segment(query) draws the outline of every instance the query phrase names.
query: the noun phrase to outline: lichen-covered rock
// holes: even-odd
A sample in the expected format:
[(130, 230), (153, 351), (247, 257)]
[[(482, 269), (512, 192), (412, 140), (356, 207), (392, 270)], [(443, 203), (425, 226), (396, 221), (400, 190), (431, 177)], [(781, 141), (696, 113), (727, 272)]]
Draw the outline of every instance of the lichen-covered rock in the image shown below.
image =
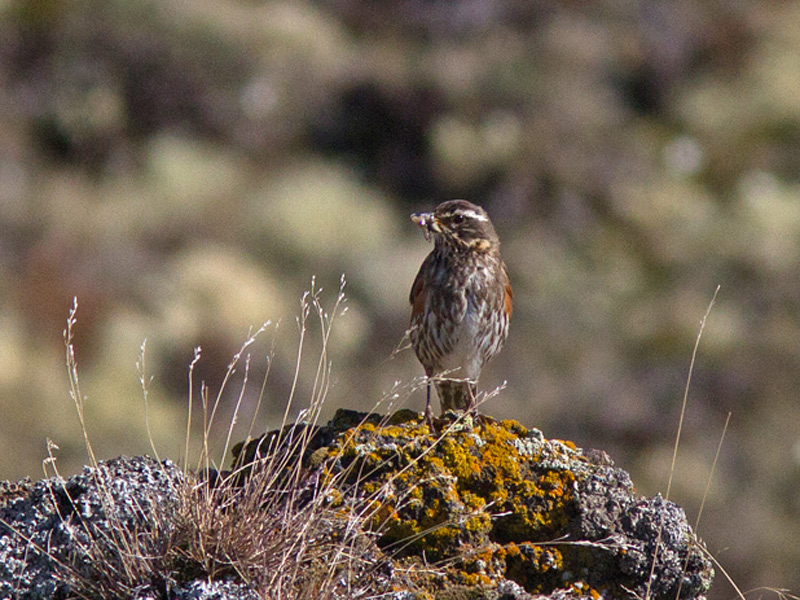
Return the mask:
[[(256, 510), (268, 496), (292, 498), (283, 506), (289, 516), (302, 515), (312, 503), (319, 518), (311, 541), (326, 540), (345, 561), (330, 566), (324, 553), (304, 564), (299, 583), (315, 569), (336, 575), (329, 598), (350, 598), (354, 589), (396, 600), (526, 600), (543, 595), (553, 600), (646, 597), (658, 600), (702, 597), (711, 585), (712, 567), (679, 507), (660, 498), (638, 498), (628, 476), (599, 451), (582, 451), (569, 442), (549, 440), (513, 421), (498, 422), (488, 418), (465, 419), (449, 414), (437, 420), (434, 432), (417, 413), (403, 411), (387, 416), (340, 410), (326, 426), (296, 425), (236, 447), (234, 467), (239, 478), (228, 478), (223, 515), (235, 515), (234, 505), (254, 489), (253, 460), (267, 453), (271, 487), (248, 499)], [(185, 509), (195, 482), (168, 461), (125, 457), (103, 462), (70, 479), (54, 478), (20, 485), (0, 484), (0, 598), (32, 599), (62, 597), (158, 599), (177, 598), (253, 598), (270, 592), (238, 577), (234, 569), (212, 575), (183, 551), (196, 536)], [(206, 479), (207, 491), (223, 479)]]
[(176, 526), (173, 516), (178, 502), (177, 487), (183, 479), (183, 473), (169, 461), (159, 462), (148, 457), (120, 458), (99, 463), (97, 468), (86, 467), (82, 473), (68, 479), (55, 477), (23, 485), (25, 489), (0, 509), (0, 598), (38, 599), (81, 596), (106, 597), (115, 592), (139, 587), (143, 590), (159, 582), (138, 581), (136, 569), (130, 569), (138, 562), (130, 558), (141, 558), (142, 563), (162, 557)]
[[(707, 592), (713, 577), (712, 566), (678, 506), (657, 496), (649, 499), (638, 497), (627, 473), (615, 467), (603, 452), (583, 451), (570, 442), (545, 439), (539, 430), (529, 430), (514, 421), (498, 422), (484, 416), (472, 422), (449, 413), (437, 421), (434, 433), (416, 412), (402, 411), (387, 417), (340, 410), (328, 425), (316, 429), (304, 449), (307, 467), (320, 470), (325, 480), (334, 481), (339, 493), (332, 502), (344, 510), (361, 510), (380, 547), (391, 556), (431, 567), (417, 570), (417, 583), (438, 598), (523, 598), (500, 591), (514, 582), (528, 593), (617, 598), (644, 597), (667, 600), (701, 597)], [(258, 456), (259, 449), (275, 443), (279, 436), (276, 432), (235, 449), (235, 466), (240, 468)], [(279, 439), (291, 439), (292, 430), (284, 431)]]
[[(253, 590), (245, 585), (227, 581), (215, 581), (211, 582), (201, 579), (191, 582), (174, 593), (173, 600), (260, 600), (260, 596)], [(135, 600), (147, 600), (144, 598), (138, 598)]]

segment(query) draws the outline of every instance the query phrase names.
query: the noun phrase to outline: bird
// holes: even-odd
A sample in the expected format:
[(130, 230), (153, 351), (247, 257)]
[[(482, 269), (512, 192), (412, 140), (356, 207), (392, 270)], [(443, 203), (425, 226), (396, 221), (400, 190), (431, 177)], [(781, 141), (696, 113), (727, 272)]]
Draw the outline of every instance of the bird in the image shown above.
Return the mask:
[(425, 371), (427, 380), (426, 419), (432, 424), (431, 403), (431, 382), (435, 383), (440, 400), (442, 414), (449, 410), (470, 412), (476, 408), (477, 383), (484, 365), (501, 351), (508, 334), (513, 302), (513, 294), (506, 266), (501, 257), (499, 239), (485, 209), (461, 199), (442, 202), (432, 212), (412, 213), (411, 220), (421, 228), (427, 242), (433, 237), (434, 247), (419, 269), (410, 292), (411, 315), (409, 331), (410, 342)]

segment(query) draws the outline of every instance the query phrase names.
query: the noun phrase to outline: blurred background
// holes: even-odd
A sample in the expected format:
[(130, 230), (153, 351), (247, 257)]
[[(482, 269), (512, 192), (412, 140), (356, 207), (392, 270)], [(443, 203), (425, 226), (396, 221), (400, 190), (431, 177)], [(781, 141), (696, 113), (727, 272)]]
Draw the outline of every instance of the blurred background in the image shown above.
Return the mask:
[[(515, 311), (506, 351), (484, 371), (483, 389), (509, 384), (483, 411), (610, 454), (646, 496), (665, 491), (693, 343), (717, 284), (721, 287), (699, 348), (671, 495), (695, 522), (727, 414), (732, 416), (698, 532), (743, 590), (766, 586), (800, 589), (800, 125), (800, 3), (660, 0), (543, 3), (520, 0), (276, 1), (188, 0), (28, 0), (0, 4), (0, 479), (41, 478), (47, 438), (57, 444), (58, 470), (68, 476), (87, 462), (80, 425), (69, 392), (62, 334), (74, 295), (79, 303), (74, 337), (89, 436), (99, 458), (153, 452), (182, 463), (190, 365), (196, 345), (203, 349), (194, 371), (196, 448), (200, 381), (214, 398), (250, 327), (277, 321), (250, 348), (250, 370), (234, 440), (246, 436), (267, 366), (271, 366), (256, 431), (278, 425), (290, 393), (297, 353), (299, 301), (314, 275), (330, 317), (342, 273), (346, 276), (347, 312), (336, 319), (327, 352), (333, 367), (324, 418), (337, 408), (422, 409), (425, 391), (410, 389), (422, 370), (402, 339), (408, 320), (408, 290), (429, 246), (407, 216), (459, 196), (484, 205), (498, 229), (515, 290)], [(293, 413), (309, 403), (319, 351), (318, 323), (312, 317)], [(233, 405), (242, 392), (243, 361), (223, 394), (210, 442), (221, 453)], [(149, 384), (148, 421), (136, 364), (145, 338), (144, 378)], [(734, 597), (720, 574), (712, 598)]]

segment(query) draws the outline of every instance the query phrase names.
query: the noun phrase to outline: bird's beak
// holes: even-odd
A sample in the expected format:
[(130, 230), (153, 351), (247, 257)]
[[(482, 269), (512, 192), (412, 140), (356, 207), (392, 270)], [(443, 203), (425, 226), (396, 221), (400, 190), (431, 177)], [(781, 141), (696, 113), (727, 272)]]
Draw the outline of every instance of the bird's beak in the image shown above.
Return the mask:
[(411, 216), (411, 220), (422, 229), (426, 241), (430, 241), (431, 232), (440, 232), (441, 230), (438, 223), (435, 218), (433, 213), (413, 213)]

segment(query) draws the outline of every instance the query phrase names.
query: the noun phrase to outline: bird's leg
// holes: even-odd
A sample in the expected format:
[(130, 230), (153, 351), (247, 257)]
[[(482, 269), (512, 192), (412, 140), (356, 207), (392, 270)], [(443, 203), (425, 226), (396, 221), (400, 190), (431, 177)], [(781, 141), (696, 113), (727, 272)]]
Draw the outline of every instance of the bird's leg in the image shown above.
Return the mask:
[(431, 385), (432, 385), (430, 377), (427, 382), (427, 392), (425, 409), (424, 413), (424, 417), (432, 432), (433, 430), (433, 417), (430, 406), (431, 402)]
[(472, 383), (468, 384), (468, 403), (465, 413), (468, 420), (471, 424), (484, 424), (487, 418), (479, 414), (477, 407), (477, 385)]
[(477, 413), (477, 401), (476, 396), (477, 388), (475, 383), (468, 382), (467, 387), (467, 391), (468, 399), (466, 411), (468, 413)]

